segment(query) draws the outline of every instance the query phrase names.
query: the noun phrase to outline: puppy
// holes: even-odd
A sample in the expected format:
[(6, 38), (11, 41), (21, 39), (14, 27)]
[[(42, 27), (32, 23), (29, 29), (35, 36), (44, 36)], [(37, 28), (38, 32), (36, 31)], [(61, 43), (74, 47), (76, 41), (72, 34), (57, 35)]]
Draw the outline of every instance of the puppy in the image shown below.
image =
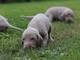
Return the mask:
[(18, 30), (23, 31), (23, 29), (16, 27), (10, 24), (9, 23), (6, 18), (1, 15), (0, 16), (0, 32), (4, 32), (5, 31), (9, 28), (12, 28)]
[(22, 35), (22, 44), (24, 49), (27, 48), (32, 48), (43, 47), (47, 46), (48, 41), (51, 39), (50, 32), (51, 34), (51, 23), (46, 15), (40, 13), (40, 14), (35, 15), (33, 19), (32, 19), (28, 25), (27, 30), (26, 28)]
[[(54, 20), (56, 20), (65, 21), (69, 23), (73, 22), (73, 17), (74, 19), (73, 15), (73, 11), (69, 8), (65, 7), (52, 7), (47, 10), (46, 11), (44, 14), (48, 17), (51, 22)], [(20, 17), (32, 19), (34, 16), (22, 16)]]
[(53, 7), (49, 8), (47, 11), (46, 9), (45, 15), (50, 19), (48, 20), (52, 21), (56, 19), (56, 20), (60, 20), (63, 21), (61, 20), (68, 22), (68, 23), (73, 22), (73, 12), (70, 8), (64, 7)]

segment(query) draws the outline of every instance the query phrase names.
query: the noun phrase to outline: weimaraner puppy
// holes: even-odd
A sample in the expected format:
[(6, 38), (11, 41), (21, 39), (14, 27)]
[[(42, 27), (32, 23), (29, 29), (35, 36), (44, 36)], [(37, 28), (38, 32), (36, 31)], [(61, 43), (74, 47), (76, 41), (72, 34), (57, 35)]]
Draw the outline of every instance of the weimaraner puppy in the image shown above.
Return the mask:
[(51, 21), (57, 19), (57, 20), (61, 20), (62, 21), (63, 20), (69, 23), (73, 21), (73, 12), (70, 8), (64, 7), (52, 7), (48, 9), (45, 13), (45, 15), (47, 15), (50, 20)]
[[(47, 12), (43, 13), (48, 17), (50, 21), (57, 20), (64, 21), (69, 22), (67, 23), (73, 22), (73, 11), (69, 8), (60, 6), (58, 7), (52, 7), (45, 11)], [(21, 16), (24, 18), (33, 18), (35, 16)]]
[(23, 29), (16, 27), (10, 24), (9, 23), (6, 18), (1, 15), (0, 16), (0, 32), (3, 32), (7, 30), (7, 28), (12, 28), (18, 30), (23, 31)]
[(45, 14), (40, 13), (40, 14), (35, 15), (28, 25), (27, 30), (26, 28), (22, 35), (22, 44), (24, 49), (27, 48), (32, 48), (43, 47), (47, 46), (48, 41), (51, 40), (51, 35), (50, 37), (51, 29), (51, 23), (48, 18)]

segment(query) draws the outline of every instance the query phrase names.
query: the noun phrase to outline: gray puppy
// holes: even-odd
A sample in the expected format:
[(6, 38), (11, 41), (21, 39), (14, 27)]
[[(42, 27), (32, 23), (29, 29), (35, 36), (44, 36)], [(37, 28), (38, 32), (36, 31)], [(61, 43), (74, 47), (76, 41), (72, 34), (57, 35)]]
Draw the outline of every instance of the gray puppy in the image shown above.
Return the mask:
[(40, 14), (35, 15), (33, 19), (32, 19), (28, 25), (27, 29), (25, 29), (24, 33), (23, 31), (22, 40), (22, 44), (24, 49), (27, 48), (31, 48), (44, 47), (46, 46), (48, 42), (51, 38), (50, 34), (51, 32), (51, 24), (47, 16), (43, 14), (40, 13)]
[(51, 21), (55, 20), (55, 19), (63, 21), (61, 20), (63, 20), (69, 23), (73, 21), (73, 12), (70, 8), (64, 7), (52, 7), (48, 9), (45, 13), (45, 15), (47, 15), (50, 20)]
[(12, 25), (8, 23), (7, 19), (1, 15), (0, 16), (0, 32), (6, 31), (8, 27), (9, 28), (12, 28), (18, 30), (23, 31), (23, 29), (13, 26)]
[[(64, 7), (60, 6), (62, 7), (52, 7), (45, 11), (47, 12), (43, 13), (48, 17), (50, 21), (57, 20), (64, 21), (69, 22), (67, 23), (73, 22), (73, 12), (70, 8)], [(24, 18), (33, 18), (35, 16), (21, 16)]]

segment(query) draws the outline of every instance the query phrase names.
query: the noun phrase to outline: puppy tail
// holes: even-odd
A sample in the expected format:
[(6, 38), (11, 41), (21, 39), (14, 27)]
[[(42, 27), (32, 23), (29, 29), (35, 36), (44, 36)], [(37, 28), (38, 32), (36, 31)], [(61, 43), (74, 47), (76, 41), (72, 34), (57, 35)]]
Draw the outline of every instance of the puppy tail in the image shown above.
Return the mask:
[(26, 18), (31, 19), (35, 16), (26, 16), (22, 15), (21, 18)]
[(18, 27), (13, 26), (9, 24), (8, 27), (11, 28), (22, 31), (23, 33), (23, 29)]

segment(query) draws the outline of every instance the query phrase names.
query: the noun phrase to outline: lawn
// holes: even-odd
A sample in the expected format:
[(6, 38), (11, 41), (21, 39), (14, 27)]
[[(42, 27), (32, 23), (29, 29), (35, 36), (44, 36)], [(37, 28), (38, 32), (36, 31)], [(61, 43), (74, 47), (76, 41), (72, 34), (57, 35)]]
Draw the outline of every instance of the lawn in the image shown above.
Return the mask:
[(4, 4), (0, 4), (0, 15), (2, 15), (6, 17), (8, 19), (9, 23), (13, 25), (24, 29), (27, 28), (28, 22), (29, 24), (30, 19), (23, 19), (19, 16), (24, 15), (34, 15), (38, 13), (41, 13), (46, 12), (44, 11), (50, 7), (55, 6), (66, 6), (72, 9), (73, 9), (75, 17), (74, 22), (73, 24), (69, 24), (62, 22), (56, 21), (58, 22), (52, 22), (52, 36), (54, 36), (54, 40), (55, 40), (54, 42), (50, 42), (48, 46), (49, 47), (38, 49), (31, 49), (23, 50), (21, 43), (22, 32), (21, 31), (17, 31), (13, 29), (9, 29), (5, 32), (0, 32), (0, 60), (80, 60), (80, 19), (79, 21), (80, 17), (80, 1), (78, 0), (74, 1), (75, 0), (71, 1), (54, 1), (38, 2), (24, 3), (20, 3)]

